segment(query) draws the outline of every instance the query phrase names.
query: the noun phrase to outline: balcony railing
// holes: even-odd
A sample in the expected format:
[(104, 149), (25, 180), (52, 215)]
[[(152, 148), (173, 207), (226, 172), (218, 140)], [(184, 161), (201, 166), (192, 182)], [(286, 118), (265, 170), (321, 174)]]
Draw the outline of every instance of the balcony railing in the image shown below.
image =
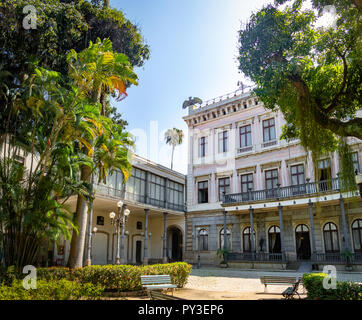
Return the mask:
[(232, 252), (228, 254), (227, 260), (230, 261), (242, 261), (249, 262), (247, 261), (270, 262), (283, 262), (283, 254), (281, 253), (275, 253), (257, 252), (253, 253), (249, 252), (238, 253), (236, 252)]
[(108, 186), (103, 185), (95, 184), (93, 189), (96, 189), (96, 193), (120, 198), (144, 204), (148, 204), (157, 207), (179, 211), (185, 211), (185, 205), (181, 204), (172, 203), (164, 200), (155, 199), (148, 196), (142, 195), (137, 193), (125, 192), (122, 190), (118, 189)]
[[(338, 253), (315, 253), (312, 257), (313, 262), (318, 263), (346, 263), (347, 261), (346, 257), (342, 254), (337, 252)], [(352, 253), (350, 257), (350, 263), (353, 264), (358, 263), (362, 263), (362, 252), (355, 252), (357, 253)]]
[(336, 191), (340, 190), (340, 183), (338, 178), (334, 178), (334, 179), (316, 182), (310, 182), (303, 184), (296, 185), (271, 189), (267, 189), (254, 191), (245, 192), (243, 193), (229, 194), (225, 194), (223, 203), (226, 204), (248, 202), (253, 201), (257, 201), (277, 199), (289, 198), (312, 194), (322, 193)]

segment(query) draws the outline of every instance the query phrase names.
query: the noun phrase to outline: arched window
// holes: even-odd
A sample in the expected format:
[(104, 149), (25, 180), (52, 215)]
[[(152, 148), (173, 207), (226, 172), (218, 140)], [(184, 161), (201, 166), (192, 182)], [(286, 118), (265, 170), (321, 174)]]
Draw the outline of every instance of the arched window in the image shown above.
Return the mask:
[[(251, 229), (250, 227), (246, 227), (243, 231), (243, 251), (246, 252), (251, 252)], [(256, 247), (256, 243), (255, 230), (253, 231), (254, 241), (254, 251)]]
[(268, 231), (269, 249), (269, 253), (281, 253), (281, 245), (280, 228), (277, 226), (271, 226)]
[(208, 233), (206, 229), (201, 229), (199, 232), (200, 249), (202, 251), (207, 251), (208, 249)]
[[(224, 247), (224, 228), (222, 228), (219, 233), (219, 240), (220, 248), (223, 249)], [(226, 229), (227, 237), (227, 249), (230, 250), (231, 248), (231, 233), (229, 229)]]
[(352, 234), (354, 246), (354, 251), (357, 252), (362, 252), (362, 219), (358, 219), (354, 221), (352, 225)]
[(340, 251), (339, 247), (338, 232), (337, 226), (333, 223), (329, 222), (324, 225), (323, 230), (324, 241), (325, 247), (325, 252), (328, 253), (335, 253)]

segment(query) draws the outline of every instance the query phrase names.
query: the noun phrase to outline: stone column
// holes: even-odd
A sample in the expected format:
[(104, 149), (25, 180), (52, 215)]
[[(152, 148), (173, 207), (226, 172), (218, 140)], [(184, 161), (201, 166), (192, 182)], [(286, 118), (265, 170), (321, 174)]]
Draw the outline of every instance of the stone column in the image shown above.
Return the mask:
[(315, 259), (316, 249), (315, 237), (314, 226), (313, 208), (313, 204), (311, 200), (309, 198), (309, 206), (310, 218), (311, 234), (312, 252), (312, 260)]
[(227, 250), (228, 250), (227, 231), (226, 216), (226, 210), (223, 211), (224, 227), (224, 249)]
[(284, 233), (283, 220), (282, 211), (282, 207), (280, 203), (279, 202), (278, 209), (279, 213), (280, 227), (280, 231), (281, 247), (282, 259), (284, 262), (285, 258), (285, 250)]
[(145, 227), (144, 244), (144, 259), (143, 264), (146, 265), (148, 264), (148, 219), (149, 209), (144, 209), (145, 213)]
[(251, 246), (252, 260), (256, 259), (255, 258), (255, 246), (254, 231), (253, 214), (253, 209), (250, 205), (249, 214), (250, 214), (250, 218), (251, 236)]
[[(125, 252), (124, 248), (125, 238), (125, 211), (127, 207), (125, 204), (124, 204), (122, 208), (121, 219), (122, 219), (121, 234), (120, 258), (119, 263), (118, 262), (118, 249), (117, 251), (116, 264), (122, 264), (126, 264)], [(119, 241), (118, 243), (119, 236), (117, 239), (117, 248), (119, 248)], [(117, 229), (117, 234), (119, 234), (119, 227), (117, 224), (118, 231)]]
[(340, 195), (340, 200), (339, 198), (340, 203), (341, 213), (342, 222), (343, 234), (342, 244), (344, 247), (344, 249), (350, 251), (351, 249), (350, 240), (348, 235), (347, 224), (345, 213), (344, 202), (342, 195)]
[(164, 229), (163, 246), (163, 262), (166, 263), (167, 263), (168, 259), (167, 254), (167, 217), (168, 213), (166, 212), (164, 212)]

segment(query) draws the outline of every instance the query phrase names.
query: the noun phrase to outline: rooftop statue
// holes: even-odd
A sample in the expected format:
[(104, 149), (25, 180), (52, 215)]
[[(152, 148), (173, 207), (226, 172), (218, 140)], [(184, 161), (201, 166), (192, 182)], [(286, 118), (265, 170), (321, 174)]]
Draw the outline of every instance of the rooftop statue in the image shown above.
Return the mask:
[(182, 106), (183, 110), (184, 109), (188, 107), (192, 106), (196, 104), (202, 104), (202, 100), (200, 98), (196, 97), (192, 98), (193, 97), (189, 97), (189, 100), (185, 100)]

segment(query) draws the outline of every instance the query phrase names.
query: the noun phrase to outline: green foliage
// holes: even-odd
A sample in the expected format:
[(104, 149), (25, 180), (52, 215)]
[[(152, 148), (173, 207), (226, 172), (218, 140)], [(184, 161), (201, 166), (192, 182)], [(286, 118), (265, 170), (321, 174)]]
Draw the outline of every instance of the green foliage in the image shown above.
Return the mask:
[[(87, 48), (89, 41), (95, 42), (98, 37), (102, 39), (109, 38), (114, 44), (115, 51), (126, 54), (129, 58), (132, 66), (142, 66), (149, 57), (149, 49), (141, 35), (138, 27), (125, 18), (122, 12), (115, 9), (110, 9), (95, 5), (87, 1), (35, 0), (9, 0), (0, 2), (0, 13), (2, 17), (0, 24), (0, 62), (2, 67), (14, 74), (21, 75), (29, 72), (29, 61), (38, 60), (43, 67), (66, 74), (68, 65), (66, 61), (66, 55), (69, 50), (73, 49), (79, 52)], [(27, 30), (22, 27), (22, 22), (25, 15), (22, 11), (26, 5), (33, 5), (37, 10), (37, 29)]]
[(44, 280), (38, 280), (36, 289), (24, 289), (22, 280), (14, 280), (10, 286), (7, 286), (3, 284), (0, 287), (0, 300), (75, 300), (84, 299), (89, 300), (100, 299), (104, 289), (100, 286), (95, 285), (88, 283), (81, 284), (77, 282), (63, 279), (55, 280), (50, 281)]
[[(314, 158), (337, 149), (341, 139), (350, 135), (362, 139), (362, 119), (356, 115), (362, 100), (361, 76), (362, 72), (360, 60), (362, 45), (361, 32), (362, 28), (361, 14), (351, 1), (338, 0), (312, 1), (312, 9), (302, 9), (303, 0), (286, 1), (276, 0), (276, 5), (268, 5), (250, 16), (250, 20), (239, 34), (239, 69), (256, 84), (255, 94), (262, 100), (267, 108), (274, 110), (278, 105), (289, 125), (283, 129), (283, 138), (298, 137), (305, 148), (313, 152)], [(334, 5), (337, 9), (337, 17), (335, 27), (321, 28), (316, 27), (317, 18), (321, 16), (324, 5)], [(350, 167), (342, 167), (345, 186), (349, 185)], [(286, 3), (282, 10), (279, 5)]]
[(133, 291), (142, 290), (140, 275), (151, 275), (166, 274), (170, 275), (172, 283), (177, 285), (180, 288), (184, 286), (187, 282), (188, 277), (191, 270), (192, 266), (183, 262), (178, 262), (176, 263), (141, 266), (121, 265), (111, 265), (101, 266), (97, 265), (93, 266), (88, 266), (76, 269), (62, 268), (41, 268), (37, 269), (37, 274), (40, 279), (53, 280), (65, 279), (75, 281), (82, 283), (91, 283), (95, 285), (99, 285), (103, 287), (107, 290), (128, 291)]
[(313, 300), (362, 300), (362, 285), (357, 283), (349, 282), (343, 282), (337, 281), (336, 289), (331, 288), (329, 289), (323, 289), (323, 279), (328, 275), (324, 273), (310, 273), (303, 275), (303, 283), (307, 291), (308, 299)]

